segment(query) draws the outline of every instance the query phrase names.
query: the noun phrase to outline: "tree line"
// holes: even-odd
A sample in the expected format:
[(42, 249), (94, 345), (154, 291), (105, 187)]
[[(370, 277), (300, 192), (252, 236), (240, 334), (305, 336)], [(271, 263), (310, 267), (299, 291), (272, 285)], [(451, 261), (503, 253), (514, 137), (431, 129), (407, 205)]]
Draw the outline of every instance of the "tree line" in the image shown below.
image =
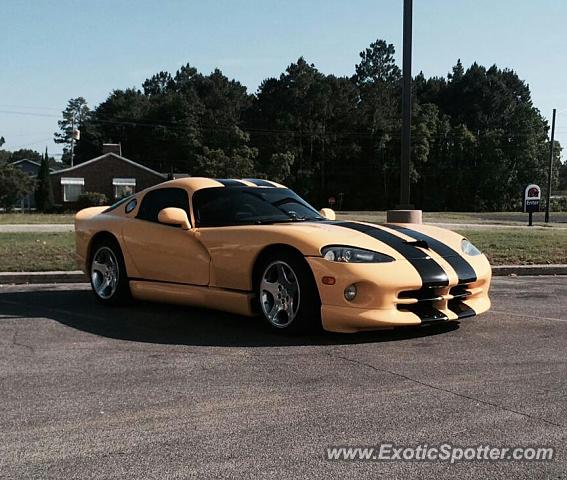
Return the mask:
[[(341, 198), (343, 209), (389, 209), (398, 202), (401, 116), (401, 71), (396, 63), (394, 46), (378, 39), (362, 52), (351, 76), (325, 74), (301, 57), (278, 76), (264, 80), (254, 95), (236, 80), (227, 78), (218, 68), (207, 76), (188, 64), (174, 73), (160, 72), (143, 82), (142, 87), (112, 91), (106, 100), (91, 110), (83, 98), (71, 99), (64, 113), (54, 140), (66, 145), (64, 160), (68, 160), (72, 121), (81, 130), (81, 137), (75, 147), (75, 164), (100, 155), (103, 142), (121, 143), (124, 156), (163, 172), (179, 172), (216, 177), (252, 177), (269, 178), (286, 184), (318, 205), (326, 204), (327, 197)], [(532, 182), (545, 186), (550, 147), (548, 135), (549, 125), (532, 102), (529, 85), (511, 69), (473, 64), (465, 69), (459, 60), (446, 77), (426, 77), (422, 72), (413, 79), (412, 144), (411, 187), (413, 204), (427, 210), (507, 210), (520, 208), (522, 187)], [(561, 167), (559, 143), (555, 147), (553, 187), (557, 189)]]

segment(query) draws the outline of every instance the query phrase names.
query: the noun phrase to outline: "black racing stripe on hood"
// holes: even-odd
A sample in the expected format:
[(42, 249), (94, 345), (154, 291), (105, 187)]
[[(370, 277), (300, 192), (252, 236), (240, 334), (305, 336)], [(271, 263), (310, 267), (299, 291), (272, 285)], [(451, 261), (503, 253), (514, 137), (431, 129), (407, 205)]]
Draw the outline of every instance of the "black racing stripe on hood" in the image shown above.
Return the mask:
[(417, 240), (421, 240), (426, 242), (431, 250), (432, 250), (442, 257), (450, 264), (457, 274), (459, 283), (471, 283), (477, 280), (475, 269), (465, 260), (462, 255), (447, 245), (432, 237), (415, 230), (397, 225), (387, 224), (387, 227), (397, 231)]
[(247, 185), (243, 182), (239, 180), (233, 179), (213, 179), (216, 181), (220, 183), (224, 186), (226, 187), (239, 186), (245, 186)]
[(262, 187), (275, 187), (273, 184), (265, 180), (259, 179), (254, 179), (246, 178), (245, 181), (252, 183), (257, 186)]
[(386, 244), (400, 253), (417, 271), (421, 277), (423, 287), (430, 287), (447, 286), (450, 282), (447, 274), (441, 266), (424, 252), (415, 246), (407, 243), (401, 238), (378, 227), (352, 222), (340, 222), (329, 222), (330, 224), (358, 231)]

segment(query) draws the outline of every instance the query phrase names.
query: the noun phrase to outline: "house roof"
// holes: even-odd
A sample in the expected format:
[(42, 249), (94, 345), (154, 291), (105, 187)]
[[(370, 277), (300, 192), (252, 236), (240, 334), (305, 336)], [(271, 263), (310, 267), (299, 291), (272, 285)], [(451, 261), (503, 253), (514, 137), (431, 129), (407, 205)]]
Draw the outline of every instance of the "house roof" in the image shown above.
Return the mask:
[(39, 167), (40, 165), (41, 167), (40, 163), (29, 159), (21, 159), (11, 163), (11, 165), (16, 165), (25, 162), (27, 162)]
[[(28, 163), (33, 165), (39, 168), (41, 167), (41, 163), (34, 161), (30, 159), (21, 159), (11, 163), (12, 166), (18, 165), (24, 163)], [(52, 173), (56, 171), (52, 166), (49, 166), (50, 173)]]
[(166, 175), (163, 174), (143, 165), (111, 152), (94, 158), (74, 166), (52, 172), (51, 174), (55, 174), (71, 172), (82, 167), (103, 159), (110, 156), (144, 170), (154, 174), (161, 177), (166, 178)]

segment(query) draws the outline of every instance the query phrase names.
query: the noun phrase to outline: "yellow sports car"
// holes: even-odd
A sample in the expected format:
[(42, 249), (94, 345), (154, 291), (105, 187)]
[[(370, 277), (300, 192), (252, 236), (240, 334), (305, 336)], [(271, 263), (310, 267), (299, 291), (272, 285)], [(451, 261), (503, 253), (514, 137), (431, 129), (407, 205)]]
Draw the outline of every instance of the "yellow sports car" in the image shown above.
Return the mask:
[(254, 179), (232, 180), (200, 178), (186, 178), (166, 182), (140, 192), (109, 207), (93, 207), (78, 211), (75, 222), (77, 255), (85, 272), (89, 275), (94, 293), (101, 302), (111, 305), (132, 298), (208, 307), (244, 315), (261, 314), (276, 331), (298, 332), (321, 326), (328, 331), (351, 332), (456, 320), (484, 312), (490, 308), (488, 293), (491, 277), (491, 268), (485, 256), (460, 234), (432, 226), (417, 224), (395, 224), (377, 225), (361, 222), (337, 221), (332, 210), (324, 209), (319, 212), (288, 188), (270, 181)]

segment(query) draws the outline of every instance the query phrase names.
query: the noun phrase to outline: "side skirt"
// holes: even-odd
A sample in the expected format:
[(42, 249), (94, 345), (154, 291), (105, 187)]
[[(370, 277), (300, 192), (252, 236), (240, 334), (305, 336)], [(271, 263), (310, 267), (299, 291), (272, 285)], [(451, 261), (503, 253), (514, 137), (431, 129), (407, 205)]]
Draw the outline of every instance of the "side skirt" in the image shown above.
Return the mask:
[(199, 286), (173, 283), (138, 280), (130, 280), (129, 285), (133, 297), (140, 300), (170, 303), (216, 309), (236, 314), (247, 316), (254, 316), (251, 305), (253, 294), (249, 292), (217, 288), (205, 286)]

